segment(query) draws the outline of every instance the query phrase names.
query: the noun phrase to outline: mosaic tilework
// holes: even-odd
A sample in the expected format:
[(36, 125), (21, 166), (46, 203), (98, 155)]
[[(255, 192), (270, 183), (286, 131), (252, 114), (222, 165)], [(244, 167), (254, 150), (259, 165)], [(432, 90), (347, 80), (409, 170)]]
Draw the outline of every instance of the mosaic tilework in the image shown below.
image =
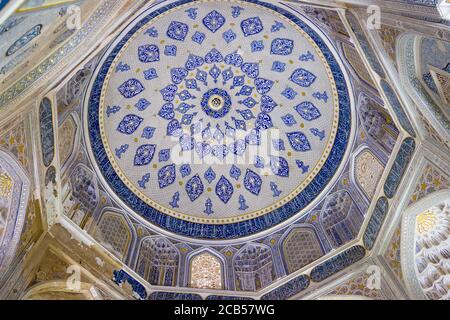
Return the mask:
[(414, 191), (411, 197), (409, 205), (413, 204), (423, 198), (427, 195), (434, 192), (450, 188), (450, 177), (442, 171), (436, 167), (430, 164), (427, 164), (423, 171), (421, 177), (419, 178), (417, 186)]
[(45, 174), (45, 184), (46, 186), (50, 183), (56, 184), (56, 169), (54, 166), (50, 166), (47, 170)]
[(406, 138), (403, 142), (401, 147), (397, 155), (394, 163), (385, 182), (384, 187), (384, 192), (388, 198), (393, 198), (397, 190), (409, 164), (413, 156), (415, 149), (415, 141), (411, 138)]
[(54, 139), (53, 116), (52, 105), (50, 99), (44, 98), (40, 105), (39, 112), (40, 129), (41, 145), (43, 157), (43, 161), (45, 166), (49, 166), (54, 158), (55, 150)]
[(76, 73), (58, 93), (57, 96), (57, 106), (56, 104), (59, 119), (63, 119), (67, 113), (79, 106), (83, 97), (84, 90), (92, 73), (92, 72), (96, 65), (98, 58), (97, 56), (90, 61), (81, 69), (76, 72)]
[(301, 275), (286, 283), (264, 295), (261, 298), (261, 300), (286, 300), (290, 298), (304, 290), (309, 286), (310, 282), (309, 278), (305, 275)]
[(23, 15), (21, 16), (12, 16), (7, 19), (4, 23), (0, 25), (0, 36), (2, 36), (8, 32), (12, 30), (16, 27), (21, 26), (22, 22), (28, 18), (27, 16)]
[(11, 56), (15, 54), (18, 51), (25, 46), (30, 42), (41, 34), (41, 31), (43, 26), (42, 24), (38, 24), (29, 30), (23, 35), (15, 42), (9, 48), (6, 52), (6, 56)]
[(354, 246), (321, 264), (315, 267), (311, 272), (311, 280), (314, 282), (320, 282), (337, 273), (343, 270), (349, 266), (360, 260), (365, 256), (366, 252), (364, 248), (360, 246)]
[(419, 52), (416, 53), (419, 57), (421, 65), (421, 69), (420, 69), (422, 81), (431, 91), (437, 94), (439, 93), (437, 87), (439, 84), (434, 80), (438, 80), (432, 76), (433, 71), (443, 74), (450, 72), (450, 65), (449, 61), (450, 53), (450, 44), (444, 41), (440, 41), (430, 37), (431, 38), (423, 37), (421, 41)]
[(420, 5), (434, 7), (438, 4), (439, 1), (437, 0), (400, 0), (398, 1), (409, 3), (409, 4)]
[[(438, 120), (443, 128), (449, 130), (450, 126), (450, 122), (442, 111), (440, 107), (436, 104), (434, 100), (425, 88), (421, 80), (417, 76), (416, 57), (415, 42), (416, 38), (414, 36), (410, 36), (405, 39), (404, 56), (405, 58), (403, 63), (405, 69), (407, 73), (406, 75), (412, 87), (414, 88), (415, 92), (425, 104), (424, 107), (428, 108), (429, 111), (433, 113), (434, 117)], [(421, 56), (426, 57), (433, 57), (437, 59), (442, 59), (443, 54), (437, 54), (434, 50), (425, 54)], [(428, 46), (429, 49), (435, 50), (437, 46), (430, 45), (432, 46)], [(427, 61), (423, 61), (423, 65), (428, 65)], [(427, 39), (427, 41), (433, 41), (433, 39)]]
[[(433, 79), (436, 86), (437, 92), (438, 92), (443, 103), (448, 106), (450, 103), (450, 62), (445, 69), (444, 71), (436, 68), (431, 70), (431, 75)], [(448, 107), (447, 110), (445, 111), (448, 111)]]
[(80, 206), (88, 212), (93, 213), (97, 207), (99, 203), (100, 199), (98, 186), (97, 179), (94, 173), (85, 166), (80, 164), (72, 171), (70, 178), (70, 182), (72, 191), (72, 195), (74, 199), (78, 200)]
[(24, 76), (12, 86), (0, 95), (0, 107), (2, 107), (9, 103), (22, 94), (34, 83), (41, 78), (50, 70), (60, 62), (68, 55), (84, 40), (91, 35), (91, 31), (98, 26), (98, 23), (100, 23), (109, 17), (114, 11), (115, 8), (120, 2), (116, 0), (106, 0), (96, 10), (82, 27), (71, 39), (71, 41), (63, 45), (61, 49), (52, 54), (43, 61), (40, 65)]
[(319, 22), (321, 24), (327, 27), (330, 31), (339, 33), (349, 38), (348, 32), (343, 23), (337, 11), (324, 9), (311, 6), (301, 6), (305, 14)]
[(436, 130), (436, 128), (432, 126), (430, 122), (419, 112), (421, 120), (427, 133), (429, 138), (430, 138), (440, 146), (444, 148), (449, 152), (450, 152), (450, 140), (447, 140), (442, 137)]
[[(227, 154), (235, 152), (239, 154), (247, 145), (258, 144), (260, 140), (259, 132), (277, 126), (275, 115), (279, 101), (269, 96), (278, 84), (261, 76), (258, 63), (243, 61), (242, 57), (236, 53), (221, 52), (220, 48), (206, 49), (210, 51), (205, 55), (189, 55), (184, 67), (170, 67), (172, 84), (166, 86), (159, 90), (161, 97), (165, 102), (158, 115), (167, 121), (167, 127), (162, 134), (179, 139), (181, 148), (185, 150), (192, 150), (201, 157), (210, 156), (220, 158)], [(148, 183), (152, 183), (153, 177), (157, 178), (160, 187), (172, 191), (166, 193), (171, 195), (169, 200), (165, 200), (166, 206), (157, 205), (158, 210), (148, 205), (141, 200), (129, 202), (134, 196), (127, 188), (118, 186), (123, 183), (112, 176), (116, 175), (111, 169), (110, 165), (102, 155), (105, 151), (100, 144), (95, 142), (100, 137), (95, 128), (99, 128), (95, 115), (99, 101), (95, 94), (91, 96), (90, 110), (91, 142), (94, 148), (94, 153), (103, 173), (110, 179), (115, 180), (109, 184), (118, 190), (117, 194), (145, 217), (169, 230), (186, 235), (204, 238), (227, 238), (241, 236), (259, 231), (278, 223), (295, 213), (299, 212), (304, 205), (316, 197), (320, 189), (318, 181), (328, 181), (342, 159), (342, 155), (337, 154), (345, 149), (345, 144), (349, 134), (350, 122), (346, 120), (349, 116), (348, 99), (344, 93), (346, 88), (344, 83), (336, 83), (338, 87), (338, 96), (340, 100), (340, 121), (337, 134), (342, 136), (336, 140), (344, 144), (339, 147), (334, 145), (336, 151), (330, 150), (335, 159), (328, 159), (325, 164), (329, 169), (319, 173), (323, 177), (315, 179), (312, 183), (317, 184), (309, 190), (305, 190), (305, 195), (290, 203), (288, 208), (279, 208), (277, 212), (270, 212), (271, 217), (267, 219), (255, 219), (227, 225), (209, 225), (190, 222), (184, 222), (169, 216), (161, 215), (160, 211), (169, 212), (174, 208), (186, 208), (185, 197), (197, 208), (189, 212), (197, 212), (202, 215), (201, 220), (213, 219), (223, 211), (223, 204), (233, 203), (238, 211), (244, 211), (250, 208), (254, 199), (252, 195), (262, 195), (270, 190), (270, 194), (277, 194), (281, 191), (289, 192), (280, 188), (281, 180), (265, 182), (265, 175), (258, 177), (258, 173), (252, 168), (253, 178), (249, 178), (249, 174), (242, 175), (243, 183), (232, 183), (228, 174), (219, 173), (213, 168), (217, 177), (210, 189), (208, 181), (203, 180), (204, 172), (198, 174), (199, 180), (188, 183), (192, 176), (185, 176), (186, 181), (179, 181), (178, 168), (173, 167), (155, 168), (156, 162), (144, 176), (139, 176), (134, 183), (150, 179)], [(210, 121), (211, 125), (205, 124), (201, 129), (199, 133), (201, 137), (208, 136), (215, 140), (219, 139), (219, 143), (211, 145), (192, 140), (188, 133), (182, 133), (185, 126), (190, 132), (198, 130), (195, 119), (204, 112), (193, 111), (191, 107), (194, 99), (204, 97), (196, 90), (203, 88), (206, 82), (210, 85), (220, 85), (224, 82), (231, 86), (237, 86), (240, 99), (244, 108), (239, 109), (239, 117), (235, 117), (235, 121), (228, 121), (218, 130), (217, 124), (218, 118), (211, 117)], [(265, 161), (268, 170), (272, 171), (277, 179), (292, 177), (300, 173), (292, 168), (297, 167), (296, 163), (290, 164), (286, 157), (271, 157)], [(291, 82), (298, 90), (311, 87), (318, 83), (311, 71), (298, 68), (292, 71)], [(250, 120), (253, 125), (254, 129), (241, 144), (234, 144), (231, 149), (220, 143), (221, 137), (246, 127)], [(181, 54), (184, 42), (193, 41), (189, 35), (191, 17), (187, 14), (187, 19), (177, 19), (188, 26), (188, 29), (184, 28), (179, 29), (180, 34), (187, 33), (183, 40), (173, 39), (178, 48), (177, 55)], [(289, 54), (291, 41), (274, 41), (274, 48), (270, 45), (265, 45), (265, 49), (272, 50), (279, 60), (283, 56), (275, 53)], [(318, 39), (318, 35), (314, 34), (311, 29), (291, 14), (273, 6), (255, 1), (255, 3), (280, 12), (311, 34), (313, 39)], [(220, 26), (222, 20), (218, 14), (212, 14), (216, 19), (207, 19), (216, 22), (216, 26), (205, 27), (205, 35), (210, 38), (217, 34), (222, 38), (221, 32), (226, 32), (225, 27)], [(324, 139), (327, 132), (316, 126), (307, 131), (309, 143), (315, 145)], [(134, 142), (127, 142), (115, 147), (117, 158), (127, 160), (128, 154), (133, 155)], [(95, 85), (100, 87), (111, 64), (105, 63), (97, 78)], [(331, 59), (332, 72), (335, 79), (343, 79), (339, 74), (340, 70), (330, 54), (326, 57)], [(227, 100), (225, 95), (211, 98), (212, 108), (221, 107), (223, 102)], [(153, 12), (139, 22), (129, 36), (153, 18)], [(324, 114), (312, 116), (308, 114), (297, 114), (306, 121), (320, 119), (324, 119)], [(261, 17), (261, 24), (257, 20), (247, 22), (257, 30), (266, 23)], [(313, 98), (323, 102), (313, 100), (316, 107), (327, 100), (323, 94), (324, 90), (320, 90), (320, 99)], [(234, 30), (238, 37), (240, 32), (246, 34), (251, 38), (264, 31), (252, 34), (244, 26), (245, 31)], [(259, 108), (262, 112), (256, 111), (255, 104), (259, 102), (253, 95), (261, 95), (267, 97), (261, 98)], [(291, 141), (297, 150), (308, 150), (297, 144), (297, 138), (293, 137)], [(139, 183), (139, 192), (151, 190), (145, 183)], [(183, 1), (168, 7), (164, 7), (160, 13), (184, 3)], [(138, 98), (142, 95), (140, 84), (136, 82)], [(239, 66), (243, 76), (232, 75)], [(326, 51), (324, 42), (318, 42), (319, 48)], [(119, 93), (125, 93), (124, 98), (135, 99), (125, 91)], [(146, 80), (139, 79), (143, 87), (148, 87)], [(229, 13), (221, 10), (220, 15), (227, 18)], [(126, 125), (137, 124), (130, 117)], [(139, 134), (143, 128), (139, 127), (131, 134)], [(276, 39), (288, 39), (280, 34), (276, 34)], [(112, 52), (115, 57), (120, 46)], [(182, 182), (184, 190), (177, 190)], [(245, 83), (241, 82), (241, 78), (250, 80)], [(188, 71), (188, 78), (184, 78), (186, 74), (183, 68)], [(245, 18), (246, 13), (241, 13), (241, 19)], [(154, 76), (162, 77), (159, 71)], [(249, 191), (250, 195), (244, 195), (245, 190)], [(217, 192), (210, 195), (208, 190)], [(269, 200), (275, 197), (262, 197)], [(163, 58), (160, 49), (159, 58)], [(227, 66), (221, 70), (221, 64)], [(135, 90), (131, 82), (129, 87)], [(184, 87), (180, 92), (178, 86)], [(301, 170), (300, 174), (308, 174)], [(251, 173), (247, 170), (240, 170), (244, 172)], [(209, 70), (203, 70), (206, 65)], [(257, 163), (261, 168), (262, 162)], [(160, 35), (166, 33), (159, 31)], [(236, 43), (234, 39), (230, 44)], [(237, 189), (244, 190), (239, 193)], [(332, 97), (330, 93), (326, 97)], [(160, 63), (155, 61), (150, 63)], [(234, 97), (227, 92), (230, 97)]]
[(377, 202), (377, 203), (364, 233), (363, 238), (364, 244), (367, 250), (371, 250), (375, 243), (377, 237), (385, 219), (388, 212), (388, 201), (385, 197), (381, 197)]
[(366, 134), (377, 144), (381, 146), (382, 150), (388, 155), (390, 155), (397, 141), (399, 135), (399, 131), (396, 126), (392, 118), (384, 108), (366, 95), (361, 95), (360, 101), (359, 112), (363, 128)]
[(30, 162), (28, 156), (28, 152), (30, 148), (27, 142), (25, 127), (25, 122), (20, 122), (13, 127), (4, 129), (4, 133), (2, 137), (0, 137), (0, 147), (6, 149), (12, 153), (24, 167), (28, 169), (29, 172), (31, 172), (31, 168), (32, 162)]

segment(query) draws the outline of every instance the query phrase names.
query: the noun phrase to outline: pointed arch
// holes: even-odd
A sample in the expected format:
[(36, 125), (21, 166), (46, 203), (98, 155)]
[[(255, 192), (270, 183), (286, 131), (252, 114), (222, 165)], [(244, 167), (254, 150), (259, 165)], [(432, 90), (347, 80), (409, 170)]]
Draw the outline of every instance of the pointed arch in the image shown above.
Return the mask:
[(191, 253), (188, 258), (189, 263), (188, 282), (188, 287), (203, 289), (216, 289), (218, 290), (225, 289), (225, 281), (226, 277), (225, 272), (226, 272), (224, 260), (218, 253), (207, 248)]
[(330, 195), (326, 200), (320, 215), (320, 222), (328, 239), (334, 248), (337, 248), (354, 239), (358, 234), (364, 219), (364, 218), (350, 194), (345, 190), (340, 190)]
[(176, 286), (178, 274), (180, 257), (177, 249), (170, 241), (163, 237), (158, 237), (151, 236), (142, 239), (137, 259), (136, 270), (139, 275), (148, 281), (151, 285), (170, 286)]
[(325, 252), (322, 246), (314, 226), (300, 225), (291, 229), (285, 233), (282, 243), (282, 251), (284, 260), (288, 274), (292, 273), (298, 270), (312, 262), (318, 259), (325, 254)]
[(238, 290), (249, 291), (257, 291), (266, 287), (274, 281), (275, 277), (275, 272), (273, 264), (273, 259), (271, 249), (269, 246), (262, 244), (248, 243), (236, 253), (233, 259), (233, 267), (236, 279), (236, 286)]

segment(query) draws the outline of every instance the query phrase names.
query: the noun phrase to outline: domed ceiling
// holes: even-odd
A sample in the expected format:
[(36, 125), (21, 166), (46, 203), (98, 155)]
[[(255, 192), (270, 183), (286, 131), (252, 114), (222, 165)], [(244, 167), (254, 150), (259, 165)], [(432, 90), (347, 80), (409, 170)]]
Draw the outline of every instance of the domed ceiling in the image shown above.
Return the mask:
[(202, 239), (229, 239), (251, 235), (279, 224), (313, 206), (330, 187), (346, 155), (352, 130), (352, 89), (339, 58), (327, 38), (309, 21), (293, 11), (258, 1), (177, 1), (155, 7), (143, 13), (126, 28), (105, 54), (89, 87), (85, 116), (91, 154), (110, 189), (125, 205), (154, 225), (179, 235)]

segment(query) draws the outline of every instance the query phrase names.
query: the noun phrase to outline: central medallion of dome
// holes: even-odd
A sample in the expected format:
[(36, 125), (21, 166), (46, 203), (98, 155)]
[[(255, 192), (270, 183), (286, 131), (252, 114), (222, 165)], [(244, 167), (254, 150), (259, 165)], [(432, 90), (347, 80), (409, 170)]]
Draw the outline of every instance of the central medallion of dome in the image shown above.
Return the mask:
[(315, 202), (337, 174), (348, 148), (352, 121), (350, 90), (339, 60), (327, 39), (311, 24), (295, 12), (260, 1), (184, 1), (165, 2), (146, 11), (125, 30), (106, 53), (90, 86), (90, 94), (85, 115), (93, 157), (110, 189), (127, 206), (153, 224), (176, 234), (203, 239), (229, 239), (251, 235), (281, 223), (293, 216), (302, 213)]
[(216, 88), (210, 90), (205, 93), (201, 102), (201, 106), (205, 114), (213, 118), (221, 118), (228, 114), (232, 105), (232, 101), (231, 98), (226, 91), (221, 89)]

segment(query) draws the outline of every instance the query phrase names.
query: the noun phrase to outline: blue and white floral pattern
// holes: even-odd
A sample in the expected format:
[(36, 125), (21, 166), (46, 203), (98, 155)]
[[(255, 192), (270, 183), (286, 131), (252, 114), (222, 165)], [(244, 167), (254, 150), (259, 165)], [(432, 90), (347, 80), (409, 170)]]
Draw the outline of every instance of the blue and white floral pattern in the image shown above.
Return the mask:
[(187, 24), (180, 22), (176, 21), (172, 21), (168, 28), (167, 32), (167, 36), (172, 39), (180, 41), (184, 41), (186, 37), (189, 30), (189, 28)]
[[(328, 184), (343, 158), (349, 138), (351, 118), (347, 83), (333, 54), (325, 40), (304, 22), (291, 13), (274, 5), (256, 0), (235, 4), (225, 1), (220, 3), (179, 0), (155, 10), (150, 9), (134, 22), (135, 27), (124, 33), (103, 58), (92, 89), (87, 113), (91, 146), (100, 169), (116, 193), (127, 205), (145, 218), (172, 232), (200, 238), (233, 238), (264, 230), (285, 220), (305, 208)], [(299, 188), (313, 170), (318, 178)], [(294, 28), (292, 22), (308, 34), (314, 43)], [(268, 154), (255, 154), (254, 150), (266, 146)], [(206, 219), (227, 221), (222, 224), (207, 224)], [(132, 193), (133, 187), (139, 189), (141, 196)], [(262, 210), (270, 207), (278, 208), (269, 212)], [(232, 223), (237, 215), (244, 218)], [(99, 96), (105, 85), (105, 96)], [(158, 15), (156, 23), (148, 24)], [(288, 205), (287, 199), (296, 199)], [(110, 69), (114, 73), (106, 77)], [(100, 121), (99, 112), (104, 114)]]
[(311, 146), (305, 134), (301, 132), (290, 132), (292, 133), (287, 133), (287, 136), (292, 147), (295, 151), (305, 152), (311, 150)]
[(256, 173), (253, 171), (249, 169), (248, 168), (244, 179), (244, 185), (246, 189), (250, 192), (255, 195), (259, 195), (262, 187), (263, 181), (261, 177)]
[(156, 145), (150, 144), (146, 145), (142, 145), (137, 149), (136, 154), (134, 160), (134, 165), (137, 166), (142, 166), (147, 165), (152, 161), (156, 149)]
[(140, 61), (145, 63), (156, 62), (154, 61), (159, 61), (160, 57), (160, 54), (158, 46), (154, 45), (143, 45), (138, 48), (138, 56)]
[(145, 90), (145, 89), (142, 83), (138, 80), (134, 78), (131, 78), (124, 82), (118, 89), (119, 91), (125, 98), (130, 99), (138, 95)]
[(212, 32), (214, 33), (222, 27), (225, 23), (225, 17), (221, 14), (215, 10), (207, 14), (203, 20), (203, 22), (204, 26)]
[(241, 27), (242, 31), (243, 32), (245, 37), (251, 36), (259, 33), (263, 31), (264, 28), (261, 19), (258, 17), (254, 17), (243, 20), (241, 23)]
[(119, 124), (116, 130), (124, 134), (130, 135), (134, 133), (138, 128), (140, 126), (144, 119), (136, 115), (130, 114), (125, 116)]
[(302, 68), (298, 68), (300, 69), (295, 70), (292, 75), (291, 74), (290, 80), (296, 84), (302, 87), (309, 87), (314, 83), (317, 78), (313, 73), (309, 71)]

